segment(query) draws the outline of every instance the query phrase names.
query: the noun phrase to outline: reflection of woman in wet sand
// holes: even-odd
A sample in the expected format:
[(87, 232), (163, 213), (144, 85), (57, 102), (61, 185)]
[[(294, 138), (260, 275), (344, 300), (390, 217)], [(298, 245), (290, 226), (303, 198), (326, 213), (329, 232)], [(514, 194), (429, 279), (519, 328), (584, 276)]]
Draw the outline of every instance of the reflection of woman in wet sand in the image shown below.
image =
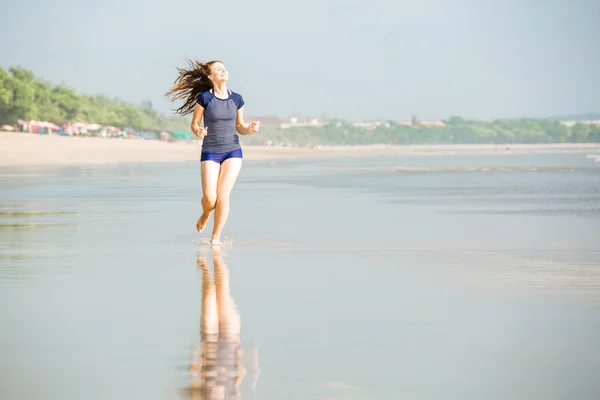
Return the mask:
[(193, 399), (226, 399), (231, 398), (238, 399), (240, 395), (240, 384), (246, 372), (242, 364), (242, 354), (240, 334), (241, 328), (240, 317), (233, 299), (230, 294), (229, 279), (229, 271), (223, 260), (218, 247), (213, 247), (214, 283), (210, 280), (210, 270), (202, 255), (198, 254), (197, 263), (202, 272), (202, 299), (200, 325), (201, 346), (193, 353), (192, 362), (189, 368), (191, 379), (191, 387), (190, 394)]

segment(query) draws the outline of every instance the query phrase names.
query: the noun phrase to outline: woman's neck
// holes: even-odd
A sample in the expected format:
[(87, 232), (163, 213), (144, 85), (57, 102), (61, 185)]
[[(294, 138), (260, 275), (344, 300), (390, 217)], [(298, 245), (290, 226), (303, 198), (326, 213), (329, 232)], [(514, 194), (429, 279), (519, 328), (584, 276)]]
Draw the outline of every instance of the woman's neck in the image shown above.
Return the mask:
[(213, 88), (214, 92), (214, 95), (218, 97), (225, 98), (229, 97), (229, 94), (225, 82), (222, 83), (214, 84)]

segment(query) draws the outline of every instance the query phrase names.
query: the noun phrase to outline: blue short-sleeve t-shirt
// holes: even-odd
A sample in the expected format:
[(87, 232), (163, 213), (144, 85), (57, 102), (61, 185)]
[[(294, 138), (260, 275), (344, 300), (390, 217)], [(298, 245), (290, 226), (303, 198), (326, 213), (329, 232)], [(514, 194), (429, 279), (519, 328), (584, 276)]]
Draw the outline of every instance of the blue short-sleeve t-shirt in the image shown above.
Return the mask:
[(220, 153), (233, 151), (240, 148), (239, 137), (236, 131), (236, 112), (244, 105), (244, 101), (241, 95), (235, 92), (229, 91), (229, 98), (223, 99), (215, 96), (212, 89), (207, 91), (202, 92), (198, 97), (197, 103), (204, 108), (204, 125), (207, 129), (207, 134), (204, 138), (202, 146), (202, 152)]

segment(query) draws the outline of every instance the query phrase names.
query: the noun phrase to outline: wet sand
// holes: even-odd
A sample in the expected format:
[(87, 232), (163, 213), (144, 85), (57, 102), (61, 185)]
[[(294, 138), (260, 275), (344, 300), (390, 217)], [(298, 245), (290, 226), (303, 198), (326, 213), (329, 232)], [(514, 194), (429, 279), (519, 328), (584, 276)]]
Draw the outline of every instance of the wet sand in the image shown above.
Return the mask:
[[(66, 137), (55, 135), (42, 135), (23, 133), (0, 132), (0, 166), (107, 164), (125, 162), (135, 163), (142, 162), (177, 162), (198, 160), (202, 146), (198, 143), (171, 143), (154, 140), (132, 139), (110, 139), (86, 137)], [(402, 145), (398, 146), (380, 145), (340, 146), (320, 146), (316, 148), (292, 148), (243, 145), (245, 158), (251, 160), (261, 160), (316, 157), (362, 156), (384, 154), (437, 154), (470, 153), (479, 154), (503, 152), (507, 151), (504, 145)], [(510, 152), (533, 152), (568, 151), (600, 149), (600, 144), (537, 144), (533, 145), (510, 145)]]
[[(211, 234), (194, 231), (202, 194), (197, 169), (185, 163), (0, 168), (0, 371), (0, 399), (203, 399), (209, 387), (239, 386), (242, 399), (390, 399), (600, 399), (600, 320), (600, 163), (581, 153), (459, 157), (439, 156), (345, 158), (247, 163), (231, 195), (231, 214), (222, 239), (232, 240), (217, 253), (203, 243)], [(393, 170), (398, 164), (428, 173), (398, 173)]]

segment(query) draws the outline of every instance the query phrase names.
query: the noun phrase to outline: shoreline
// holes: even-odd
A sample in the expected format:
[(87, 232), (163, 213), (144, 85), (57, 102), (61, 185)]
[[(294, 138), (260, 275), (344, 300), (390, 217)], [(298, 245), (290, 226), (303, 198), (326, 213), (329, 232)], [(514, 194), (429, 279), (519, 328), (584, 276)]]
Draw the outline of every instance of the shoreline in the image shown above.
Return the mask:
[[(55, 135), (43, 135), (15, 132), (0, 132), (0, 166), (5, 167), (54, 165), (96, 165), (120, 163), (169, 163), (199, 160), (201, 148), (199, 143), (177, 143), (138, 139), (110, 139), (91, 137), (67, 137)], [(524, 144), (511, 144), (508, 152), (505, 145), (487, 144), (429, 144), (407, 145), (351, 145), (317, 146), (313, 148), (300, 148), (244, 145), (242, 137), (242, 144), (245, 160), (279, 160), (284, 159), (384, 155), (412, 155), (493, 154), (529, 153), (560, 151), (573, 151), (600, 150), (600, 143)]]

